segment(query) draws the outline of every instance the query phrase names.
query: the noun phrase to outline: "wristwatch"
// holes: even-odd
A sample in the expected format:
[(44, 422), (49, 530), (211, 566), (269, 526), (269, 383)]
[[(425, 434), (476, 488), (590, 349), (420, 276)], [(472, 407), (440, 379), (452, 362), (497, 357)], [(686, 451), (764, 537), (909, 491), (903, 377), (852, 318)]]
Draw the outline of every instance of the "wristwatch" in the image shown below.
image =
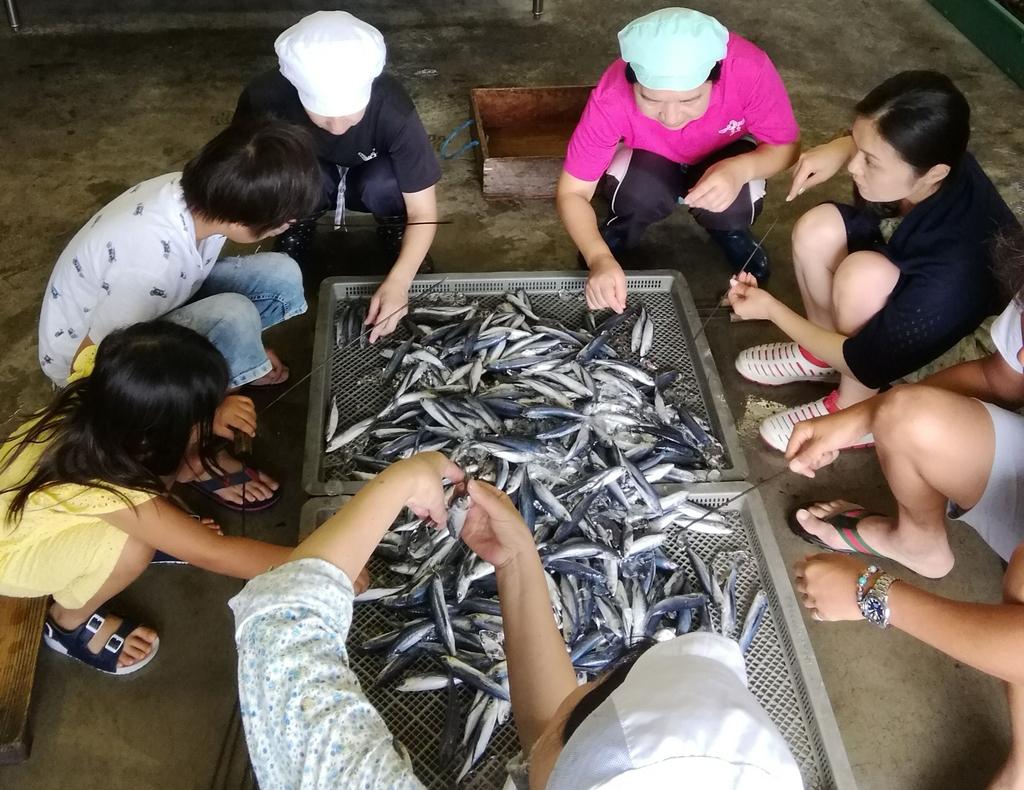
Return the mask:
[(890, 586), (897, 580), (890, 574), (882, 572), (877, 579), (871, 589), (866, 592), (858, 605), (863, 616), (867, 621), (880, 628), (885, 628), (889, 625), (890, 615), (890, 608), (888, 602), (888, 594)]

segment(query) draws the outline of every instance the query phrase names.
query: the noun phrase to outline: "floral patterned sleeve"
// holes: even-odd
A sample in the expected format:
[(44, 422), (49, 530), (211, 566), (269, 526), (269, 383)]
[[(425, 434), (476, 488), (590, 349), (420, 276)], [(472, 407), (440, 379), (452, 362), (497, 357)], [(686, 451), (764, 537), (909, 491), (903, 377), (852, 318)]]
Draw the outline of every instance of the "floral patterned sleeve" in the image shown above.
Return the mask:
[(250, 755), (261, 790), (334, 790), (338, 788), (379, 788), (398, 790), (421, 788), (404, 751), (395, 743), (383, 720), (367, 700), (349, 664), (345, 642), (351, 623), (354, 592), (349, 578), (333, 564), (315, 558), (287, 563), (254, 579), (229, 603), (235, 614), (240, 706)]

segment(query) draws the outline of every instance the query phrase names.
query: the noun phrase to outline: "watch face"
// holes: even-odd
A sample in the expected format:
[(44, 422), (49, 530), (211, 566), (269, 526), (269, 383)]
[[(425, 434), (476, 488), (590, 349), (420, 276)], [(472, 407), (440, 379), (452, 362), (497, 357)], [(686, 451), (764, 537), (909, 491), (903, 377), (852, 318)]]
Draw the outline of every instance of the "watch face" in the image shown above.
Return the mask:
[(868, 620), (876, 625), (882, 625), (885, 621), (885, 604), (880, 600), (868, 595), (860, 604), (862, 615)]

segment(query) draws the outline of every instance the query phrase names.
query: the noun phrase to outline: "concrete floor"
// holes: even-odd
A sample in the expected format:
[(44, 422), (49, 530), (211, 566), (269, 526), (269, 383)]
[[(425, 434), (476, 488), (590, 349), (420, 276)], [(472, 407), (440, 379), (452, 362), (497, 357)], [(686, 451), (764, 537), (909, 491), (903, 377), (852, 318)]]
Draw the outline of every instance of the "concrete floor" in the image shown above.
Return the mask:
[[(42, 288), (62, 246), (93, 211), (135, 182), (178, 167), (228, 120), (239, 90), (250, 76), (274, 64), (272, 41), (301, 11), (230, 12), (231, 3), (178, 2), (176, 13), (115, 13), (138, 4), (103, 3), (110, 16), (96, 17), (94, 3), (22, 2), (26, 31), (17, 37), (0, 32), (0, 147), (1, 331), (8, 343), (1, 365), (0, 410), (6, 429), (46, 399), (49, 389), (36, 364), (35, 327)], [(126, 681), (110, 680), (43, 650), (34, 694), (35, 753), (23, 766), (0, 769), (1, 788), (235, 788), (246, 784), (237, 755), (219, 756), (234, 743), (234, 655), (227, 599), (241, 584), (189, 568), (152, 568), (117, 601), (117, 609), (145, 618), (162, 632), (162, 655), (153, 667)], [(968, 95), (975, 113), (973, 150), (1018, 214), (1022, 214), (1020, 91), (922, 0), (790, 0), (770, 5), (724, 0), (694, 3), (768, 50), (787, 82), (808, 146), (825, 141), (849, 122), (851, 105), (878, 81), (899, 69), (929, 67), (946, 71)], [(865, 790), (983, 787), (1007, 752), (1008, 726), (1000, 684), (895, 632), (877, 632), (864, 624), (809, 624), (809, 630), (859, 786)], [(389, 68), (412, 92), (429, 133), (438, 141), (467, 116), (470, 86), (592, 83), (616, 52), (615, 30), (653, 7), (648, 2), (621, 0), (595, 15), (592, 0), (550, 0), (542, 21), (531, 20), (528, 0), (432, 3), (360, 0), (345, 7), (382, 28), (389, 45)], [(439, 271), (573, 268), (573, 251), (548, 201), (488, 203), (482, 199), (472, 158), (444, 162), (440, 213), (454, 224), (440, 228), (433, 253)], [(242, 522), (230, 513), (215, 511), (227, 530), (287, 544), (294, 542), (302, 496), (299, 486), (307, 391), (300, 386), (265, 415), (255, 451), (259, 464), (282, 478), (288, 495), (271, 513)], [(765, 412), (821, 395), (812, 386), (767, 390), (739, 382), (730, 362), (739, 348), (779, 337), (767, 324), (734, 325), (716, 319), (707, 331), (747, 451), (753, 481), (766, 478), (783, 463), (757, 440), (756, 423)], [(873, 452), (848, 453), (814, 481), (785, 476), (763, 490), (785, 558), (792, 562), (808, 550), (785, 529), (784, 513), (796, 501), (841, 494), (878, 509), (892, 506)], [(678, 267), (686, 274), (699, 305), (708, 307), (727, 282), (725, 265), (681, 212), (652, 231), (635, 262), (649, 267)], [(950, 597), (995, 601), (1002, 571), (996, 558), (967, 527), (950, 526), (958, 563), (947, 579), (922, 585)], [(772, 290), (794, 306), (798, 298), (789, 261), (788, 234), (796, 217), (822, 199), (846, 197), (850, 186), (841, 179), (789, 205), (781, 200), (787, 179), (775, 179), (761, 227), (778, 216), (779, 224), (766, 243), (776, 262)], [(291, 364), (295, 380), (309, 369), (314, 306), (310, 313), (273, 332), (271, 342)]]

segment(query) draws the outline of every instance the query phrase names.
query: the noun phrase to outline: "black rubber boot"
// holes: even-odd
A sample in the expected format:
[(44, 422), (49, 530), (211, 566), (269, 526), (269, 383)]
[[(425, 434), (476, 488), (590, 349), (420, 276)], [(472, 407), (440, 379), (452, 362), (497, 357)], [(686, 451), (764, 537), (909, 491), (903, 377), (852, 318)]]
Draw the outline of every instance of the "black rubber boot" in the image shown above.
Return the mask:
[(288, 255), (301, 265), (308, 264), (316, 229), (316, 220), (307, 220), (294, 223), (285, 231), (276, 238), (274, 249), (278, 252)]
[(723, 251), (734, 273), (738, 273), (742, 270), (750, 273), (756, 278), (759, 284), (763, 284), (768, 278), (770, 274), (769, 260), (766, 252), (756, 239), (750, 229), (726, 231), (707, 229), (709, 235)]

